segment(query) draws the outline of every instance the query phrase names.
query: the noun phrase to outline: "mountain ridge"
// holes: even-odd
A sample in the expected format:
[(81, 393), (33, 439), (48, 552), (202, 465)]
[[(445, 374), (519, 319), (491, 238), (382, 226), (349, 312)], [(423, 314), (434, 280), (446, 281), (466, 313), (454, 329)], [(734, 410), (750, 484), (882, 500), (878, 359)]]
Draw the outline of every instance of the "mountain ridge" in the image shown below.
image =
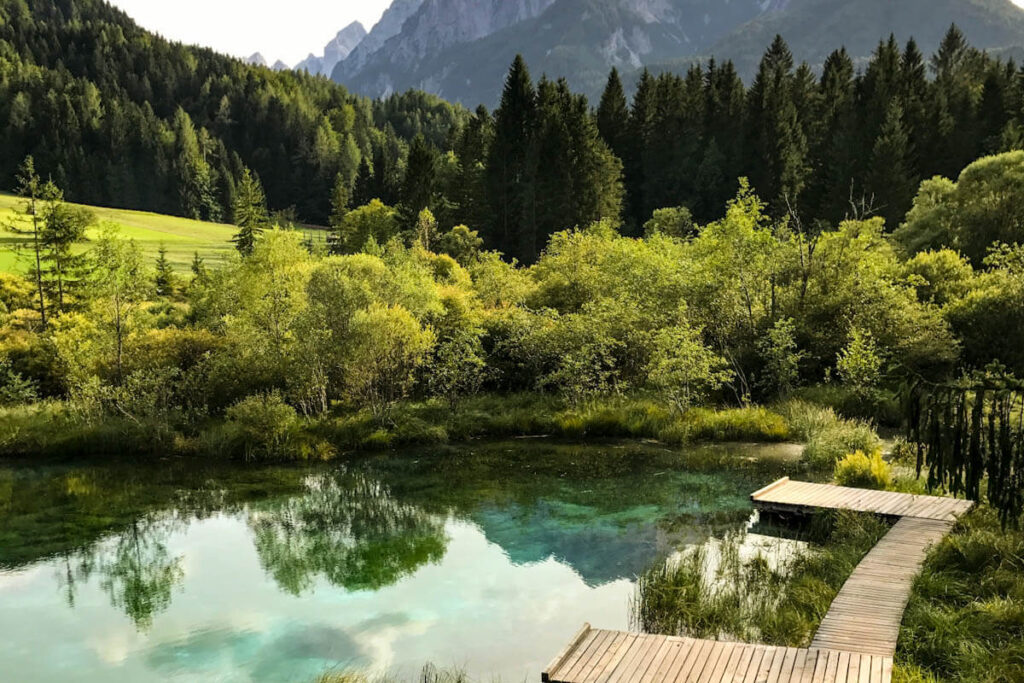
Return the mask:
[(575, 88), (596, 97), (611, 67), (619, 67), (631, 81), (642, 68), (682, 70), (690, 63), (711, 58), (735, 61), (738, 71), (748, 79), (775, 34), (784, 35), (797, 60), (819, 65), (834, 47), (843, 43), (855, 59), (867, 58), (879, 41), (891, 32), (902, 40), (914, 36), (926, 53), (933, 50), (950, 23), (958, 23), (975, 45), (982, 48), (1024, 47), (1024, 10), (1005, 0), (799, 0), (516, 0), (396, 0), (366, 38), (331, 73), (332, 79), (362, 94), (377, 98), (409, 89), (420, 89), (469, 106), (496, 103), (505, 71), (515, 54), (522, 53), (533, 71), (554, 78), (565, 76)]

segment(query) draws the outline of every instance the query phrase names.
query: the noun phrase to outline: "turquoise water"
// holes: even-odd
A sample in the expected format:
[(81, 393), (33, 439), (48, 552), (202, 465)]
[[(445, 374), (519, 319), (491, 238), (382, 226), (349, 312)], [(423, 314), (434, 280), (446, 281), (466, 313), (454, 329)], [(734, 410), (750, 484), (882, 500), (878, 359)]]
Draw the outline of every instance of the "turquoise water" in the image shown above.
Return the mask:
[(353, 669), (413, 678), (425, 662), (465, 669), (474, 680), (531, 681), (585, 620), (605, 628), (628, 628), (635, 575), (675, 550), (744, 530), (751, 517), (748, 493), (781, 474), (786, 466), (751, 447), (724, 447), (682, 451), (639, 445), (563, 446), (536, 441), (425, 449), (314, 467), (240, 467), (171, 460), (147, 465), (0, 466), (0, 679), (15, 681), (310, 681), (323, 671)]

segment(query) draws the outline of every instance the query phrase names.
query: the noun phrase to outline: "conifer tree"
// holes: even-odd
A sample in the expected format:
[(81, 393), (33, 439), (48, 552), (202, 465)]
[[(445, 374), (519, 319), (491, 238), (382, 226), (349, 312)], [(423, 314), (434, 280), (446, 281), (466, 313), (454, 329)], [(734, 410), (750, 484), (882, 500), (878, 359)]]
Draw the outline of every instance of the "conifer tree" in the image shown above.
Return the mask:
[(374, 183), (373, 172), (368, 159), (364, 157), (361, 161), (359, 166), (353, 188), (352, 197), (352, 202), (353, 208), (360, 206), (364, 206), (377, 197), (373, 197), (373, 187)]
[(903, 110), (894, 98), (890, 105), (878, 137), (873, 144), (870, 168), (868, 175), (868, 185), (875, 198), (875, 205), (886, 221), (887, 229), (892, 230), (896, 228), (910, 207), (917, 184), (909, 162), (911, 154), (909, 139), (903, 124)]
[(629, 133), (629, 108), (619, 73), (617, 68), (613, 68), (610, 73), (597, 110), (597, 126), (602, 138), (615, 155), (622, 159), (626, 153), (627, 137)]
[(624, 154), (623, 163), (625, 168), (627, 203), (627, 231), (633, 235), (639, 235), (643, 225), (650, 216), (645, 214), (646, 201), (644, 195), (645, 180), (644, 173), (644, 159), (647, 153), (655, 107), (655, 79), (645, 68), (640, 77), (630, 110), (628, 145)]
[(43, 198), (43, 184), (35, 168), (33, 156), (27, 156), (22, 163), (17, 176), (18, 187), (17, 194), (25, 200), (24, 214), (29, 217), (31, 224), (31, 244), (33, 263), (30, 270), (38, 296), (38, 306), (42, 325), (45, 329), (47, 323), (47, 310), (44, 292), (42, 272), (42, 261), (43, 245), (41, 236), (42, 224), (40, 213), (40, 203)]
[(421, 211), (426, 208), (432, 211), (436, 208), (437, 152), (422, 135), (417, 135), (410, 146), (404, 177), (402, 182), (400, 212), (403, 225), (408, 229), (414, 226)]
[(165, 245), (161, 243), (158, 249), (158, 254), (155, 264), (155, 275), (154, 280), (158, 296), (168, 296), (173, 293), (174, 285), (174, 274), (173, 269), (167, 257), (167, 250)]
[(493, 138), (493, 121), (486, 107), (480, 106), (464, 127), (460, 131), (455, 144), (455, 150), (458, 161), (458, 168), (454, 185), (448, 193), (456, 205), (455, 213), (456, 223), (472, 227), (476, 229), (485, 228), (493, 223), (493, 219), (487, 195), (486, 165)]
[(794, 82), (792, 54), (781, 36), (776, 36), (761, 62), (754, 82), (748, 96), (748, 114), (750, 122), (749, 166), (752, 181), (757, 192), (768, 200), (772, 212), (777, 215), (785, 214), (789, 206), (797, 204), (807, 177), (807, 143), (793, 96)]
[(351, 194), (349, 186), (342, 174), (338, 173), (335, 178), (334, 184), (331, 197), (331, 212), (329, 218), (329, 225), (333, 228), (337, 228), (343, 223), (344, 219), (351, 207)]
[(537, 251), (534, 202), (535, 156), (534, 146), (537, 121), (536, 93), (526, 65), (521, 55), (517, 55), (507, 75), (499, 107), (494, 115), (494, 137), (488, 157), (487, 182), (495, 222), (487, 232), (488, 240), (508, 256), (531, 262)]
[(848, 214), (851, 194), (863, 192), (863, 187), (854, 187), (859, 176), (857, 168), (860, 134), (857, 126), (854, 64), (844, 48), (831, 53), (825, 62), (819, 85), (819, 108), (815, 118), (815, 124), (810, 133), (813, 170), (809, 179), (806, 203), (809, 215), (836, 224)]
[(233, 214), (234, 224), (240, 228), (232, 240), (240, 253), (244, 256), (251, 255), (259, 235), (267, 228), (269, 220), (264, 192), (258, 177), (245, 167), (237, 187), (237, 194)]

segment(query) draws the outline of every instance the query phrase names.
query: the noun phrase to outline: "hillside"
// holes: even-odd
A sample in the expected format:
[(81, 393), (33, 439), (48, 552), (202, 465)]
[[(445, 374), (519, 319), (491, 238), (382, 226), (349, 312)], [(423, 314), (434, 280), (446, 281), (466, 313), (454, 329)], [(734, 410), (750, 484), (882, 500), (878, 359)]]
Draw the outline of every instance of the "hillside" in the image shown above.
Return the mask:
[[(238, 229), (232, 225), (199, 221), (156, 213), (91, 206), (84, 206), (96, 217), (96, 225), (89, 232), (89, 238), (98, 235), (99, 223), (108, 222), (121, 227), (121, 234), (136, 241), (147, 258), (155, 259), (161, 244), (167, 248), (167, 257), (177, 271), (187, 272), (196, 252), (211, 266), (221, 262), (236, 250), (230, 240)], [(0, 272), (26, 272), (29, 264), (27, 258), (19, 257), (18, 245), (27, 245), (30, 237), (12, 232), (6, 227), (21, 221), (22, 199), (9, 194), (0, 194), (0, 225), (5, 227), (0, 232)]]
[(12, 188), (15, 168), (27, 154), (34, 156), (41, 174), (52, 177), (72, 201), (120, 206), (215, 221), (230, 219), (235, 186), (245, 167), (255, 172), (263, 183), (271, 209), (294, 207), (302, 220), (323, 223), (329, 210), (329, 195), (339, 175), (351, 184), (362, 161), (386, 145), (397, 165), (408, 143), (385, 130), (390, 118), (398, 118), (436, 142), (444, 139), (460, 112), (446, 105), (422, 113), (393, 103), (388, 117), (379, 110), (380, 106), (320, 77), (289, 71), (279, 72), (238, 60), (204, 49), (171, 42), (139, 27), (129, 16), (100, 0), (0, 0), (0, 188)]

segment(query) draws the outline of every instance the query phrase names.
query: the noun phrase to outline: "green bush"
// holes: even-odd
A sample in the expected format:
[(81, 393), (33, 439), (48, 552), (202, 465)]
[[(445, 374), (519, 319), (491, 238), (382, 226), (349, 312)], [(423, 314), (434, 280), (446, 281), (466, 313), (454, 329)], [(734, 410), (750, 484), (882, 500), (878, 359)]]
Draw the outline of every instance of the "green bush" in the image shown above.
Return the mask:
[(243, 449), (246, 459), (279, 459), (287, 457), (292, 454), (291, 443), (296, 440), (299, 427), (299, 419), (295, 409), (285, 403), (279, 392), (275, 391), (270, 393), (251, 396), (240, 401), (227, 410), (227, 425), (229, 432)]
[(834, 479), (839, 485), (851, 487), (884, 490), (888, 488), (892, 481), (892, 467), (883, 459), (881, 450), (876, 449), (869, 456), (862, 451), (857, 451), (845, 457), (836, 463), (834, 474)]

